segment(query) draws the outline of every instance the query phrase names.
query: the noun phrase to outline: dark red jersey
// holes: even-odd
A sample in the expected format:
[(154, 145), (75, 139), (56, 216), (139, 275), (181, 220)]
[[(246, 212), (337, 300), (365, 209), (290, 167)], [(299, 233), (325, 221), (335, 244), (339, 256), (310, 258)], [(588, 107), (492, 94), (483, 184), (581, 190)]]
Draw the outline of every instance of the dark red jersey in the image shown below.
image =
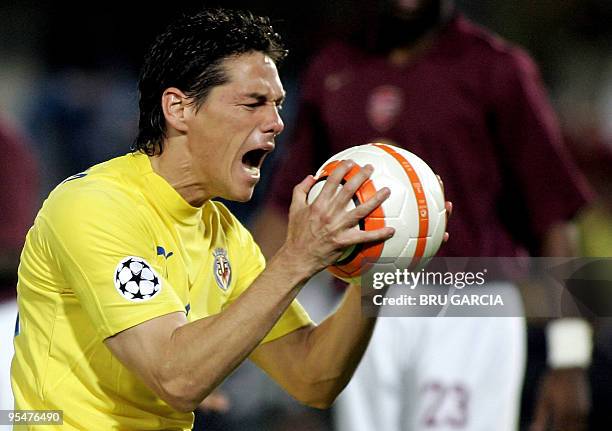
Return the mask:
[[(32, 223), (35, 207), (38, 201), (37, 191), (38, 175), (34, 159), (20, 134), (0, 119), (0, 253), (9, 256), (16, 255), (21, 249), (24, 243), (26, 234)], [(1, 273), (0, 278), (0, 302), (7, 296), (13, 296), (15, 292), (15, 285), (17, 274), (10, 274)]]
[(381, 140), (391, 141), (419, 155), (444, 179), (447, 199), (452, 201), (455, 209), (448, 227), (452, 239), (441, 249), (441, 254), (453, 256), (512, 256), (538, 250), (541, 239), (552, 223), (570, 218), (585, 202), (588, 192), (581, 176), (570, 160), (536, 66), (526, 53), (471, 23), (462, 16), (456, 16), (438, 35), (432, 46), (426, 52), (406, 66), (392, 66), (386, 58), (369, 55), (345, 43), (335, 43), (322, 50), (313, 60), (304, 78), (296, 127), (280, 169), (272, 180), (271, 199), (274, 204), (285, 209), (290, 205), (292, 187), (319, 167), (328, 157), (348, 147)]

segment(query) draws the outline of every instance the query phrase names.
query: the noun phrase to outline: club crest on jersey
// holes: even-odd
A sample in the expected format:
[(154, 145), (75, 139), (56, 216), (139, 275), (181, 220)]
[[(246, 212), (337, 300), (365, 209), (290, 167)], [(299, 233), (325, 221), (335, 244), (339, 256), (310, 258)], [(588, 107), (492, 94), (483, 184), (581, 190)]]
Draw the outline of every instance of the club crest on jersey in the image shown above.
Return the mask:
[(162, 287), (161, 280), (148, 262), (142, 258), (133, 256), (127, 256), (120, 261), (115, 270), (114, 280), (114, 284), (119, 294), (126, 299), (132, 302), (141, 302), (150, 300), (160, 292)]
[(227, 256), (227, 251), (222, 248), (216, 248), (213, 253), (214, 259), (213, 266), (213, 270), (216, 282), (221, 289), (225, 291), (227, 290), (231, 282), (231, 266), (229, 260)]
[(367, 118), (372, 126), (380, 132), (388, 131), (397, 121), (402, 110), (404, 97), (400, 88), (390, 85), (382, 85), (374, 89), (370, 94), (366, 109)]

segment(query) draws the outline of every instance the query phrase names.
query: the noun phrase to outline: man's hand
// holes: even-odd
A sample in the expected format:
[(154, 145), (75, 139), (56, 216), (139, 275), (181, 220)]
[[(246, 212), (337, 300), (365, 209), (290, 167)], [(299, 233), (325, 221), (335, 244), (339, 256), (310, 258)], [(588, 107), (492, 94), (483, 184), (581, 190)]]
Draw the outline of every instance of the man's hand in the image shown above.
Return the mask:
[(582, 431), (587, 429), (589, 412), (591, 407), (589, 385), (585, 368), (570, 368), (551, 369), (547, 371), (541, 382), (533, 421), (529, 431)]
[[(448, 221), (450, 217), (452, 214), (453, 209), (453, 205), (451, 201), (445, 201), (446, 219), (447, 227), (448, 225)], [(448, 231), (447, 230), (444, 234), (443, 239), (443, 243), (445, 243), (449, 241), (450, 235)]]
[(294, 188), (292, 203), (290, 209), (287, 239), (281, 250), (313, 273), (317, 272), (332, 264), (341, 256), (344, 249), (355, 244), (369, 242), (384, 241), (393, 236), (394, 230), (391, 226), (371, 231), (362, 231), (354, 228), (361, 219), (365, 217), (382, 203), (390, 194), (390, 190), (385, 187), (378, 191), (370, 200), (347, 212), (346, 207), (361, 184), (369, 178), (373, 171), (372, 165), (366, 165), (337, 191), (343, 178), (356, 164), (352, 161), (344, 161), (329, 177), (321, 192), (310, 206), (307, 202), (308, 192), (315, 183), (315, 179), (310, 175)]
[[(448, 226), (448, 221), (450, 217), (452, 214), (453, 209), (453, 205), (451, 201), (445, 201), (446, 219), (446, 226)], [(439, 175), (436, 175), (442, 189), (443, 193), (445, 192), (444, 183), (442, 179)], [(445, 243), (449, 240), (450, 236), (449, 232), (447, 231), (446, 231), (443, 236), (443, 242)]]
[(228, 397), (222, 392), (218, 388), (211, 393), (202, 401), (198, 407), (201, 411), (206, 412), (225, 413), (229, 411), (230, 405), (230, 401)]

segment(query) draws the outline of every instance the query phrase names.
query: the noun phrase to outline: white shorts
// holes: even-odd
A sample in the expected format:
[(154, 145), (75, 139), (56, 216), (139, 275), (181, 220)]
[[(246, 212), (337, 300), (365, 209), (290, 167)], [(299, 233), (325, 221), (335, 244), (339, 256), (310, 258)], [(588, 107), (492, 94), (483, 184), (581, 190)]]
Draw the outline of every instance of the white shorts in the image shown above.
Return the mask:
[(523, 317), (381, 317), (378, 321), (369, 347), (353, 378), (336, 403), (335, 417), (338, 431), (455, 431), (459, 430), (478, 431), (516, 431), (518, 424), (520, 398), (526, 358), (526, 325)]

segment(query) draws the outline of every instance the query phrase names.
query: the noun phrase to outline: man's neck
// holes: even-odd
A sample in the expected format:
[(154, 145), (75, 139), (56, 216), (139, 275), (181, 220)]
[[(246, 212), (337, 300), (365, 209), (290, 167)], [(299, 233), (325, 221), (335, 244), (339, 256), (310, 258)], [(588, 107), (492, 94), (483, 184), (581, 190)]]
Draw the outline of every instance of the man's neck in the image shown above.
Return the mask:
[(402, 67), (410, 64), (425, 54), (433, 45), (435, 40), (444, 27), (446, 27), (456, 14), (456, 11), (452, 3), (444, 4), (438, 23), (411, 44), (394, 48), (390, 51), (387, 57), (389, 63), (395, 66)]
[(390, 51), (387, 57), (389, 63), (395, 66), (402, 67), (407, 66), (426, 53), (431, 47), (440, 27), (431, 30), (424, 35), (415, 43), (409, 46), (397, 47)]
[(194, 207), (201, 207), (208, 200), (212, 197), (205, 191), (203, 186), (197, 180), (194, 174), (191, 159), (187, 151), (180, 151), (177, 145), (187, 145), (177, 143), (171, 146), (166, 144), (161, 155), (153, 156), (149, 157), (153, 171), (167, 181), (183, 198), (187, 202)]

